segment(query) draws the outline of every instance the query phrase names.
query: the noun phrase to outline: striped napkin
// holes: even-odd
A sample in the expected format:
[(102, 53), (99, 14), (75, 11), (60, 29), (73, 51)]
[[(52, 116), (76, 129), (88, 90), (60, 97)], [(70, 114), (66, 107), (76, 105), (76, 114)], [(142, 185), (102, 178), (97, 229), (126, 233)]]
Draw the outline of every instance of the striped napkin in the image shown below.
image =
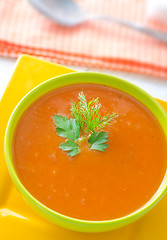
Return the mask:
[[(60, 26), (54, 23), (39, 13), (31, 6), (27, 0), (0, 0), (0, 56), (11, 57), (17, 57), (22, 53), (30, 54), (63, 64), (83, 66), (99, 68), (128, 71), (147, 74), (163, 78), (167, 78), (167, 44), (161, 43), (147, 36), (121, 26), (107, 22), (101, 21), (92, 21), (76, 27), (69, 28)], [(148, 22), (146, 15), (146, 0), (76, 0), (87, 12), (101, 14), (140, 23), (161, 31), (167, 32), (167, 26), (158, 24), (154, 22)]]

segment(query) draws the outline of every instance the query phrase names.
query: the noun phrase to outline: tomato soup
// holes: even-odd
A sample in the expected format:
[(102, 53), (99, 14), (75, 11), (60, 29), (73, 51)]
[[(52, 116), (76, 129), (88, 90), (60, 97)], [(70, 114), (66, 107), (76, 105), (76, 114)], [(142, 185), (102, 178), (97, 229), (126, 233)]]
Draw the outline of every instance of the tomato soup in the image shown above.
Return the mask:
[[(115, 89), (109, 87), (92, 84), (79, 84), (60, 88), (50, 92), (41, 97), (32, 104), (23, 114), (16, 127), (13, 140), (13, 153), (14, 165), (19, 178), (28, 191), (38, 200), (45, 205), (59, 213), (72, 217), (85, 220), (109, 220), (122, 217), (133, 212), (141, 207), (149, 201), (158, 189), (164, 177), (166, 170), (166, 142), (164, 134), (156, 118), (149, 112), (145, 106), (127, 94)], [(53, 116), (57, 114), (70, 118), (70, 110), (72, 101), (78, 102), (78, 94), (83, 91), (88, 100), (98, 97), (101, 103), (101, 113), (104, 114), (115, 112), (119, 115), (114, 124), (105, 128), (109, 135), (108, 148), (103, 152), (89, 149), (88, 145), (83, 141), (80, 146), (81, 150), (79, 154), (73, 157), (68, 156), (66, 152), (59, 148), (63, 139), (56, 134), (56, 127), (54, 123)]]

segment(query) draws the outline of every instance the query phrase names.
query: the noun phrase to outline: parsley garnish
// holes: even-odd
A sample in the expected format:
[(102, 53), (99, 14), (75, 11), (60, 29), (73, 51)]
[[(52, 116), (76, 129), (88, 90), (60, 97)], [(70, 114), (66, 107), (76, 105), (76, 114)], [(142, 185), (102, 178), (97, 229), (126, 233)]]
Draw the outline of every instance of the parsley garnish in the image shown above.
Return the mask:
[(74, 119), (69, 119), (66, 117), (64, 117), (60, 115), (55, 115), (54, 117), (55, 125), (57, 126), (56, 131), (59, 136), (75, 141), (76, 140), (79, 138), (80, 127), (79, 122)]
[(71, 156), (72, 157), (76, 155), (80, 152), (79, 149), (78, 143), (77, 145), (75, 142), (74, 142), (70, 140), (67, 140), (67, 141), (59, 145), (61, 146), (59, 146), (62, 150), (67, 151), (69, 152), (67, 154)]
[(92, 149), (104, 152), (107, 147), (109, 146), (105, 143), (108, 142), (108, 132), (100, 131), (100, 130), (113, 123), (113, 120), (119, 115), (115, 113), (109, 114), (105, 116), (101, 116), (100, 110), (101, 106), (98, 98), (93, 99), (89, 102), (87, 102), (86, 98), (83, 92), (81, 92), (78, 97), (80, 101), (77, 103), (72, 102), (71, 112), (71, 116), (74, 117), (69, 119), (60, 115), (55, 115), (54, 120), (56, 127), (56, 131), (59, 136), (66, 138), (66, 141), (58, 146), (63, 150), (68, 152), (66, 153), (72, 157), (76, 155), (80, 152), (78, 144), (87, 138), (90, 145), (90, 149)]
[(102, 151), (104, 152), (107, 147), (108, 149), (108, 145), (105, 143), (108, 142), (109, 138), (108, 140), (108, 132), (100, 131), (102, 132), (93, 132), (90, 136), (88, 140), (88, 141), (91, 145), (90, 149), (94, 149), (97, 150)]

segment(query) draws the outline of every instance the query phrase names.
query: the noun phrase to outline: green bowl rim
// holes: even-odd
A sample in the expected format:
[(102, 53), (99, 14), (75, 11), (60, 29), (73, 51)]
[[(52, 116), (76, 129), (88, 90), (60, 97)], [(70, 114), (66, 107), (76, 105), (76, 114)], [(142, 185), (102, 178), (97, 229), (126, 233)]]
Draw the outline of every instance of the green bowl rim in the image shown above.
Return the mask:
[[(159, 103), (150, 95), (142, 89), (134, 84), (130, 82), (120, 78), (111, 75), (95, 72), (72, 72), (74, 73), (69, 73), (58, 76), (50, 79), (38, 85), (29, 92), (22, 98), (13, 111), (8, 122), (5, 135), (4, 148), (6, 161), (8, 169), (13, 180), (19, 191), (28, 198), (28, 200), (34, 204), (48, 214), (60, 220), (66, 222), (70, 222), (79, 225), (108, 225), (120, 222), (124, 222), (133, 219), (138, 218), (139, 215), (142, 215), (154, 206), (163, 196), (167, 190), (167, 185), (166, 173), (159, 188), (150, 200), (144, 205), (140, 208), (133, 212), (123, 217), (110, 220), (94, 221), (88, 220), (84, 220), (71, 217), (65, 215), (57, 212), (49, 208), (43, 204), (30, 194), (24, 186), (19, 179), (15, 170), (12, 158), (10, 155), (10, 151), (8, 148), (8, 144), (10, 137), (10, 131), (12, 128), (13, 119), (22, 106), (27, 100), (27, 96), (31, 97), (33, 95), (45, 86), (49, 84), (53, 81), (60, 80), (69, 76), (78, 75), (78, 77), (84, 74), (85, 76), (90, 75), (106, 77), (117, 80), (121, 83), (127, 84), (127, 85), (132, 87), (144, 95), (150, 100), (154, 103), (154, 104), (161, 112), (167, 123), (167, 115), (165, 111)], [(81, 84), (84, 82), (80, 82), (76, 83), (68, 84), (66, 85), (72, 85)], [(94, 84), (100, 85), (108, 85), (101, 82)], [(35, 99), (35, 100), (48, 92), (46, 92)], [(141, 99), (141, 104), (145, 105), (144, 104)], [(127, 94), (132, 95), (130, 94), (125, 91)], [(140, 100), (138, 98), (137, 100), (140, 102)], [(161, 124), (159, 120), (157, 121)], [(22, 112), (21, 116), (24, 113)], [(51, 91), (55, 89), (49, 90)], [(30, 106), (31, 104), (27, 105)], [(165, 179), (166, 182), (164, 183)]]

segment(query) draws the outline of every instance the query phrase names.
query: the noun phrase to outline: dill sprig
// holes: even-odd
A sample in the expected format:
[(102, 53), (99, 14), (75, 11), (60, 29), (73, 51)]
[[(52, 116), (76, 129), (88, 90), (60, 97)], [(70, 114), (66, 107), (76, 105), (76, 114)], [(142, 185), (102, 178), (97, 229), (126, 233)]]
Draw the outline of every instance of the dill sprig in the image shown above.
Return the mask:
[(80, 100), (78, 103), (72, 102), (71, 113), (72, 117), (76, 119), (76, 121), (78, 121), (80, 125), (80, 129), (83, 131), (86, 130), (86, 132), (91, 132), (98, 131), (104, 128), (109, 125), (111, 125), (116, 117), (118, 117), (118, 114), (114, 113), (110, 114), (108, 114), (105, 116), (101, 116), (100, 109), (101, 109), (101, 105), (98, 97), (88, 102), (87, 101), (83, 91), (80, 93), (79, 94), (78, 99)]

